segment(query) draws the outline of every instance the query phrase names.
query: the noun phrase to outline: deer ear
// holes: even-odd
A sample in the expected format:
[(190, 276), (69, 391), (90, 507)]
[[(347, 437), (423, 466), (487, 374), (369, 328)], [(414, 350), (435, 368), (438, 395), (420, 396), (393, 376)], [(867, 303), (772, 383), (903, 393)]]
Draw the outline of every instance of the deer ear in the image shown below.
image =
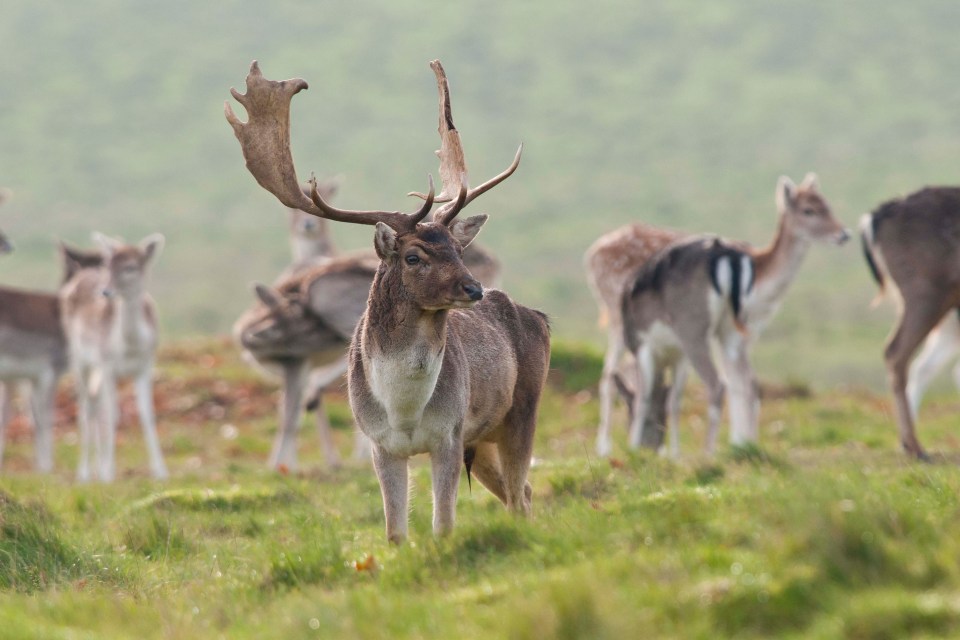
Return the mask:
[(266, 285), (257, 282), (254, 286), (255, 293), (259, 300), (271, 309), (275, 309), (282, 306), (282, 295), (274, 289)]
[(159, 253), (165, 243), (165, 237), (159, 233), (154, 233), (141, 240), (139, 247), (145, 257), (145, 263), (150, 263)]
[(375, 236), (374, 243), (377, 254), (382, 260), (386, 260), (396, 254), (397, 250), (396, 232), (383, 222), (377, 222), (375, 229)]
[(92, 240), (99, 248), (105, 262), (109, 261), (113, 255), (122, 245), (120, 241), (114, 238), (108, 236), (98, 231), (94, 231), (91, 235)]
[(816, 173), (812, 172), (808, 172), (805, 176), (801, 183), (799, 187), (800, 189), (809, 190), (819, 190), (819, 186), (818, 177)]
[(792, 207), (795, 201), (797, 188), (794, 182), (788, 176), (781, 176), (778, 180), (775, 196), (778, 212), (782, 213)]
[(470, 245), (477, 235), (488, 218), (488, 214), (480, 214), (461, 220), (456, 220), (450, 225), (449, 230), (456, 240), (465, 248)]

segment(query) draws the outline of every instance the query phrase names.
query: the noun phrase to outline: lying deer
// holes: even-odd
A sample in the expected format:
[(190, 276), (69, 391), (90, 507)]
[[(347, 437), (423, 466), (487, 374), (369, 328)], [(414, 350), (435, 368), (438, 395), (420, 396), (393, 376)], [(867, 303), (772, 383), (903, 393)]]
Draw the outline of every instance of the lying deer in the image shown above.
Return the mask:
[(898, 305), (898, 320), (886, 344), (884, 357), (896, 406), (901, 445), (908, 454), (922, 460), (930, 459), (915, 436), (915, 406), (911, 407), (906, 390), (910, 376), (918, 375), (925, 363), (921, 361), (908, 371), (912, 355), (926, 338), (930, 348), (937, 348), (931, 332), (939, 323), (945, 331), (950, 331), (960, 304), (960, 188), (930, 187), (901, 198), (884, 203), (861, 219), (861, 235), (868, 264), (883, 293), (891, 293)]
[[(372, 441), (374, 466), (381, 484), (388, 540), (400, 543), (407, 535), (408, 503), (407, 458), (419, 453), (431, 454), (434, 504), (433, 529), (438, 536), (453, 529), (461, 461), (465, 461), (480, 481), (512, 511), (529, 514), (532, 491), (526, 479), (531, 459), (537, 409), (549, 362), (549, 331), (545, 315), (518, 305), (500, 291), (486, 291), (464, 266), (461, 255), (486, 222), (486, 214), (457, 221), (456, 216), (469, 202), (509, 177), (519, 163), (520, 151), (507, 171), (473, 189), (468, 189), (462, 146), (452, 120), (447, 83), (440, 62), (433, 61), (441, 101), (441, 194), (435, 198), (432, 182), (422, 207), (415, 213), (340, 210), (325, 203), (316, 188), (307, 199), (300, 189), (289, 147), (289, 106), (292, 96), (308, 86), (301, 78), (278, 82), (266, 80), (254, 62), (246, 79), (247, 93), (230, 92), (246, 109), (250, 120), (243, 124), (226, 102), (225, 114), (240, 142), (247, 166), (259, 183), (286, 205), (331, 220), (376, 226), (374, 246), (381, 261), (371, 287), (368, 304), (351, 342), (348, 374), (350, 402), (359, 427)], [(435, 201), (445, 203), (424, 223)]]
[[(816, 176), (811, 173), (797, 186), (786, 176), (779, 178), (775, 194), (779, 220), (777, 232), (769, 246), (759, 249), (742, 245), (755, 265), (756, 290), (745, 304), (743, 323), (749, 337), (742, 345), (742, 351), (729, 357), (726, 368), (749, 366), (749, 347), (776, 313), (813, 242), (831, 242), (842, 245), (849, 237), (849, 233), (833, 215), (827, 202), (820, 192)], [(665, 247), (685, 237), (682, 232), (633, 223), (603, 236), (588, 249), (585, 259), (588, 281), (600, 308), (608, 323), (608, 343), (600, 385), (601, 416), (597, 442), (598, 455), (609, 455), (611, 448), (610, 428), (613, 397), (612, 375), (617, 371), (625, 349), (624, 327), (621, 309), (622, 293), (640, 268)], [(671, 358), (644, 353), (641, 364), (647, 367), (645, 395), (649, 397), (655, 391), (652, 381), (665, 379), (664, 371), (672, 373), (672, 383), (667, 395), (667, 424), (675, 434), (680, 399), (686, 378), (685, 359), (675, 352)], [(755, 406), (747, 423), (738, 425), (731, 435), (734, 442), (750, 441), (757, 435)], [(631, 440), (633, 447), (649, 439), (643, 427), (633, 426)], [(677, 440), (671, 435), (671, 451), (677, 455)], [(644, 415), (633, 415), (633, 423), (646, 420)]]
[(133, 246), (95, 232), (93, 236), (102, 253), (103, 266), (79, 269), (60, 291), (63, 327), (68, 342), (71, 367), (77, 387), (80, 455), (77, 476), (81, 482), (91, 479), (90, 454), (96, 455), (94, 473), (100, 481), (112, 481), (115, 475), (115, 439), (118, 414), (117, 380), (128, 377), (133, 378), (138, 411), (148, 450), (152, 475), (159, 479), (168, 476), (157, 434), (152, 395), (153, 372), (158, 333), (155, 303), (144, 288), (147, 270), (164, 244), (161, 234), (150, 235), (138, 244)]

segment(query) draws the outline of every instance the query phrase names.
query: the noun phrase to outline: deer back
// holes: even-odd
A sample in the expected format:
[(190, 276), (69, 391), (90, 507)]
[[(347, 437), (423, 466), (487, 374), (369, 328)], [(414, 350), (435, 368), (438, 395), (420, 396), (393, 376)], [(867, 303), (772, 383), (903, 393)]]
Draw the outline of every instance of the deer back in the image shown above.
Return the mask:
[(585, 254), (585, 263), (588, 283), (602, 311), (601, 322), (621, 326), (620, 307), (622, 293), (628, 282), (633, 280), (640, 268), (670, 244), (685, 236), (682, 232), (670, 229), (665, 229), (639, 223), (621, 227), (602, 236), (592, 244)]
[(728, 316), (733, 323), (740, 323), (744, 304), (752, 289), (754, 273), (752, 258), (742, 246), (710, 236), (698, 236), (671, 244), (642, 266), (632, 281), (623, 292), (621, 304), (626, 344), (635, 350), (640, 336), (651, 331), (657, 323), (670, 327), (675, 334), (704, 335), (717, 327)]
[(960, 286), (960, 188), (944, 187), (928, 187), (902, 198), (883, 203), (872, 213), (862, 229), (867, 248), (877, 258), (874, 265), (880, 278), (886, 273), (902, 290), (915, 283), (934, 282), (941, 286)]

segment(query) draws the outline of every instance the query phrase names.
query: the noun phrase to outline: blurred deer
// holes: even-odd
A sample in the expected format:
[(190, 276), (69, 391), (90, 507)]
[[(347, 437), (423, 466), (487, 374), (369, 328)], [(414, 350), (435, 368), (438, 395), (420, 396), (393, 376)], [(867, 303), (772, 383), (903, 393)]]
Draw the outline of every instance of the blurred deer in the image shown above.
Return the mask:
[(29, 403), (35, 438), (35, 467), (38, 472), (49, 473), (53, 468), (53, 429), (55, 396), (58, 383), (67, 366), (67, 348), (61, 324), (59, 300), (55, 294), (4, 287), (0, 287), (0, 380), (3, 384), (2, 406), (0, 410), (0, 466), (2, 462), (7, 428), (14, 410), (13, 391), (18, 386), (30, 386)]
[[(7, 254), (13, 251), (13, 246), (3, 231), (0, 231), (0, 255)], [(5, 188), (0, 188), (0, 206), (11, 199), (13, 192)]]
[[(388, 540), (399, 543), (407, 536), (408, 498), (407, 459), (421, 452), (431, 455), (434, 504), (433, 530), (438, 536), (453, 529), (461, 461), (511, 510), (529, 514), (532, 491), (526, 479), (531, 459), (537, 409), (549, 362), (549, 332), (545, 315), (515, 304), (501, 291), (485, 291), (463, 264), (461, 252), (475, 237), (488, 217), (484, 214), (457, 221), (456, 215), (472, 200), (509, 177), (519, 164), (520, 151), (508, 170), (477, 187), (469, 190), (459, 133), (453, 125), (446, 77), (438, 60), (433, 62), (440, 95), (441, 175), (443, 190), (435, 199), (432, 181), (423, 206), (414, 213), (340, 210), (325, 203), (316, 188), (307, 199), (301, 192), (289, 148), (289, 102), (295, 94), (308, 86), (301, 78), (279, 82), (266, 80), (254, 62), (246, 81), (247, 93), (230, 92), (246, 109), (250, 120), (242, 124), (227, 102), (224, 111), (240, 143), (249, 169), (259, 183), (286, 205), (332, 220), (376, 226), (374, 246), (381, 261), (371, 287), (367, 307), (351, 342), (348, 371), (350, 403), (360, 428), (372, 440), (374, 465), (381, 484)], [(443, 203), (430, 222), (424, 222), (435, 202)]]
[(155, 303), (146, 291), (145, 281), (148, 269), (163, 246), (163, 235), (152, 234), (136, 245), (130, 245), (96, 232), (93, 236), (102, 253), (102, 267), (79, 269), (60, 291), (63, 327), (68, 342), (71, 367), (77, 387), (80, 456), (77, 475), (79, 481), (91, 480), (90, 456), (95, 455), (94, 476), (103, 482), (113, 481), (115, 475), (115, 441), (118, 413), (117, 381), (122, 378), (133, 378), (138, 412), (148, 451), (152, 476), (160, 479), (168, 476), (157, 434), (152, 395), (153, 374), (158, 332)]
[[(960, 188), (944, 187), (928, 187), (902, 198), (887, 201), (861, 219), (861, 238), (867, 263), (883, 294), (890, 293), (898, 306), (898, 319), (885, 347), (884, 358), (896, 407), (901, 445), (907, 454), (921, 460), (929, 460), (928, 456), (916, 437), (915, 418), (922, 390), (940, 360), (948, 361), (951, 353), (956, 354), (957, 310), (960, 306)], [(911, 359), (923, 340), (928, 341), (922, 355), (911, 365)], [(915, 383), (912, 394), (908, 397), (908, 383)], [(939, 331), (931, 333), (938, 325)]]
[[(833, 215), (827, 202), (820, 192), (816, 176), (810, 172), (798, 186), (785, 176), (779, 179), (775, 193), (779, 221), (777, 231), (770, 245), (760, 249), (738, 244), (752, 262), (755, 274), (755, 291), (744, 304), (742, 323), (748, 339), (724, 356), (724, 372), (739, 385), (749, 374), (749, 348), (778, 310), (810, 247), (815, 242), (845, 243), (850, 234)], [(683, 240), (683, 232), (634, 223), (603, 236), (588, 249), (585, 258), (588, 282), (608, 325), (608, 344), (600, 385), (601, 416), (596, 447), (599, 455), (609, 455), (611, 449), (610, 428), (613, 397), (613, 376), (618, 368), (626, 346), (621, 303), (628, 287), (632, 287), (638, 270), (672, 243)], [(640, 353), (644, 374), (639, 401), (645, 411), (650, 410), (650, 397), (666, 398), (667, 426), (675, 432), (680, 400), (687, 375), (685, 349), (659, 350), (652, 348)], [(757, 438), (758, 398), (753, 383), (750, 389), (736, 390), (752, 398), (749, 402), (738, 402), (738, 406), (753, 405), (732, 427), (731, 440), (737, 443), (749, 442)], [(649, 438), (650, 425), (646, 415), (634, 412), (630, 440), (631, 447), (652, 441), (657, 447), (663, 438)], [(658, 394), (656, 384), (664, 385), (668, 378), (671, 382), (667, 392)], [(677, 454), (677, 439), (671, 439), (671, 452)], [(698, 373), (703, 376), (707, 369), (702, 364)]]
[[(322, 402), (322, 391), (346, 372), (346, 350), (359, 319), (363, 313), (378, 261), (372, 256), (358, 256), (328, 259), (314, 267), (286, 277), (272, 287), (257, 285), (255, 289), (259, 302), (240, 317), (234, 327), (234, 334), (246, 357), (267, 371), (279, 373), (284, 383), (280, 407), (280, 425), (268, 463), (271, 468), (297, 469), (296, 437), (299, 430), (303, 395), (307, 377), (312, 371), (317, 388), (315, 401), (317, 426), (328, 465), (335, 467), (341, 463)], [(370, 455), (363, 437), (357, 437), (355, 456), (361, 459)]]

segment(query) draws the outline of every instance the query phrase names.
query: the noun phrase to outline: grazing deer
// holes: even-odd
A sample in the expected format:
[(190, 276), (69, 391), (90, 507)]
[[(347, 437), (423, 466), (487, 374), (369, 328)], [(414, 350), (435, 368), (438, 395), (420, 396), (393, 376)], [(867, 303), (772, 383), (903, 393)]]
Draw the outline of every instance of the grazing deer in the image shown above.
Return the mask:
[[(280, 425), (268, 463), (271, 468), (296, 469), (296, 437), (299, 430), (303, 395), (307, 375), (313, 370), (319, 390), (315, 398), (317, 426), (328, 465), (337, 466), (341, 461), (333, 442), (331, 429), (321, 403), (323, 390), (346, 371), (346, 351), (351, 337), (364, 310), (378, 262), (372, 255), (333, 258), (281, 280), (272, 287), (257, 285), (255, 289), (259, 303), (242, 315), (235, 324), (234, 333), (247, 358), (252, 360), (265, 370), (279, 373), (284, 383), (280, 409)], [(358, 438), (355, 456), (362, 457), (369, 454), (364, 439)]]
[[(350, 403), (360, 428), (372, 441), (374, 465), (381, 484), (388, 540), (398, 543), (407, 537), (408, 458), (418, 453), (431, 454), (434, 504), (433, 529), (437, 535), (449, 532), (454, 524), (461, 460), (509, 510), (529, 514), (532, 492), (526, 478), (530, 464), (537, 409), (549, 362), (549, 331), (545, 315), (518, 305), (500, 291), (486, 291), (464, 266), (461, 255), (487, 219), (484, 214), (457, 221), (456, 216), (464, 206), (511, 175), (519, 164), (520, 150), (508, 170), (477, 187), (468, 190), (462, 146), (452, 120), (447, 82), (439, 61), (432, 62), (440, 93), (441, 175), (444, 190), (435, 199), (432, 181), (423, 206), (413, 214), (383, 211), (351, 211), (332, 208), (314, 188), (308, 200), (300, 190), (289, 147), (289, 102), (307, 84), (299, 78), (280, 82), (266, 80), (254, 62), (246, 80), (247, 92), (230, 91), (248, 112), (248, 123), (240, 122), (227, 102), (224, 111), (240, 142), (247, 166), (259, 183), (285, 204), (327, 219), (376, 226), (374, 246), (381, 261), (371, 287), (368, 304), (351, 342), (348, 374)], [(424, 222), (435, 201), (444, 203), (429, 222)]]
[(138, 244), (133, 246), (95, 232), (93, 237), (102, 252), (102, 267), (80, 269), (60, 290), (63, 328), (68, 342), (71, 367), (77, 387), (80, 454), (77, 476), (81, 482), (91, 479), (90, 460), (91, 452), (96, 456), (95, 475), (100, 481), (112, 481), (115, 475), (115, 436), (118, 415), (117, 380), (132, 376), (140, 420), (148, 450), (152, 475), (159, 479), (168, 476), (157, 434), (152, 395), (153, 370), (158, 337), (158, 329), (155, 304), (144, 288), (148, 268), (163, 246), (163, 235), (152, 234)]
[(919, 345), (927, 338), (929, 349), (936, 349), (938, 337), (929, 335), (940, 324), (942, 333), (952, 331), (960, 301), (960, 188), (928, 187), (904, 197), (886, 202), (861, 219), (861, 235), (866, 260), (883, 293), (890, 292), (898, 305), (898, 320), (886, 344), (884, 357), (896, 406), (901, 445), (908, 454), (921, 460), (930, 459), (916, 437), (914, 421), (918, 393), (912, 407), (907, 394), (909, 376), (919, 375), (926, 362), (919, 361), (908, 371), (911, 359)]
[[(726, 359), (726, 374), (735, 376), (730, 370), (735, 367), (742, 369), (741, 378), (749, 367), (748, 351), (751, 344), (776, 313), (813, 242), (831, 242), (842, 245), (849, 237), (849, 233), (833, 215), (827, 202), (820, 192), (816, 176), (810, 172), (798, 186), (784, 176), (779, 179), (775, 193), (779, 222), (775, 237), (766, 248), (741, 247), (754, 263), (756, 289), (745, 303), (743, 322), (749, 337), (743, 344), (740, 351)], [(634, 223), (603, 236), (588, 249), (585, 259), (590, 287), (608, 323), (608, 344), (600, 385), (601, 417), (597, 441), (598, 455), (608, 455), (611, 450), (610, 428), (613, 397), (612, 375), (616, 372), (625, 349), (625, 338), (621, 306), (622, 294), (633, 282), (639, 269), (667, 246), (684, 238), (683, 232)], [(675, 433), (680, 399), (686, 378), (686, 361), (675, 350), (671, 358), (661, 353), (659, 360), (649, 353), (643, 353), (641, 364), (647, 367), (645, 408), (650, 408), (649, 396), (655, 391), (654, 382), (665, 380), (665, 372), (672, 373), (672, 383), (666, 395), (667, 426)], [(757, 436), (755, 407), (746, 423), (738, 425), (731, 435), (734, 442), (746, 442)], [(644, 415), (634, 414), (631, 441), (634, 447), (648, 440), (648, 431), (642, 425), (648, 422)], [(677, 441), (675, 435), (671, 435), (671, 450), (676, 455)], [(757, 401), (755, 391), (751, 389), (754, 405)]]

